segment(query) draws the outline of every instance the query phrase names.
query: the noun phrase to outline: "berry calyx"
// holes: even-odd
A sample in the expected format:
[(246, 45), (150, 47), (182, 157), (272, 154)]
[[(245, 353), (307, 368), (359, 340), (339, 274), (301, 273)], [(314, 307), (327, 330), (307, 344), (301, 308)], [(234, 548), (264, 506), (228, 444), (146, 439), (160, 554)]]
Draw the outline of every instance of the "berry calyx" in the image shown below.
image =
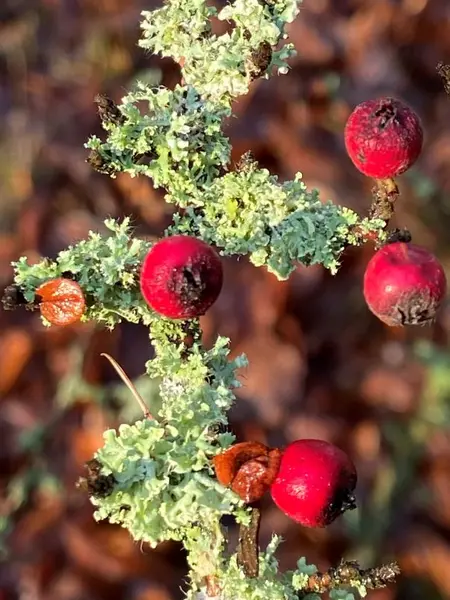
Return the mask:
[(270, 448), (258, 442), (241, 442), (234, 445), (214, 457), (213, 463), (218, 481), (223, 485), (229, 487), (245, 502), (249, 504), (259, 500), (270, 487), (278, 472), (282, 452), (277, 448)]
[(141, 291), (145, 300), (150, 307), (161, 315), (174, 319), (185, 319), (197, 317), (203, 315), (216, 300), (222, 288), (223, 272), (220, 258), (213, 248), (201, 240), (190, 236), (178, 235), (159, 240), (151, 249), (144, 260), (141, 271), (140, 280)]
[(382, 321), (390, 326), (399, 326), (431, 323), (435, 319), (436, 313), (446, 293), (446, 278), (442, 265), (431, 252), (424, 248), (410, 243), (400, 242), (394, 242), (384, 246), (375, 253), (367, 265), (364, 277), (364, 296), (370, 310)]
[(302, 439), (289, 444), (283, 452), (277, 477), (272, 484), (270, 489), (273, 500), (282, 511), (295, 521), (307, 527), (325, 527), (335, 520), (338, 516), (347, 510), (355, 508), (355, 498), (353, 493), (357, 482), (357, 474), (353, 463), (346, 453), (332, 444), (321, 440), (309, 439)]
[(408, 105), (394, 98), (385, 97), (380, 99), (370, 100), (359, 104), (350, 115), (346, 124), (344, 133), (345, 143), (348, 154), (356, 168), (367, 176), (378, 179), (385, 179), (394, 177), (403, 173), (414, 164), (421, 152), (423, 141), (423, 131), (419, 117)]
[(63, 326), (72, 324), (78, 321), (85, 311), (86, 305), (83, 292), (79, 284), (72, 280), (64, 278), (56, 278), (46, 282), (36, 289), (36, 296), (38, 301), (41, 314), (47, 321), (54, 325)]

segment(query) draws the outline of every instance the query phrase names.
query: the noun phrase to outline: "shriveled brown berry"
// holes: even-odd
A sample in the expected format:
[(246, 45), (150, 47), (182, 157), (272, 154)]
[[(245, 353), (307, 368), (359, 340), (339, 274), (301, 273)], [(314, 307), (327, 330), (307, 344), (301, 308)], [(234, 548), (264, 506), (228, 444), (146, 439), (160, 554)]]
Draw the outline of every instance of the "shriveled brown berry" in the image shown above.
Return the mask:
[(213, 459), (216, 475), (220, 483), (232, 489), (245, 503), (252, 503), (260, 499), (263, 495), (269, 489), (277, 474), (281, 458), (281, 451), (277, 448), (271, 449), (258, 442), (243, 442), (234, 445)]
[(79, 284), (73, 280), (62, 278), (57, 278), (46, 282), (39, 287), (36, 291), (40, 303), (39, 307), (43, 317), (52, 324), (62, 326), (71, 324), (77, 322), (84, 313), (86, 306), (84, 295), (82, 290)]

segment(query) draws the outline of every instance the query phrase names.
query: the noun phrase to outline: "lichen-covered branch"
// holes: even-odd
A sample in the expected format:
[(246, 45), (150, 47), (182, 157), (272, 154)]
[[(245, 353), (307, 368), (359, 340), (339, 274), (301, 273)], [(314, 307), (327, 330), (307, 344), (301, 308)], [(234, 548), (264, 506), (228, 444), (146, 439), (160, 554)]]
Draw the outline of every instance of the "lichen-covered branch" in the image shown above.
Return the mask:
[[(15, 287), (4, 301), (7, 308), (18, 302), (34, 308), (37, 291), (46, 281), (57, 278), (72, 279), (85, 296), (84, 321), (93, 320), (112, 328), (122, 320), (146, 324), (156, 356), (146, 364), (147, 375), (159, 383), (160, 408), (141, 403), (149, 417), (104, 433), (104, 443), (87, 466), (88, 471), (80, 486), (90, 494), (96, 517), (125, 527), (135, 539), (155, 545), (164, 540), (181, 540), (188, 553), (191, 585), (188, 598), (217, 596), (221, 600), (296, 600), (329, 590), (333, 598), (353, 598), (350, 587), (362, 594), (372, 587), (381, 587), (397, 573), (393, 566), (365, 571), (349, 562), (323, 575), (301, 558), (294, 571), (280, 572), (275, 554), (280, 539), (275, 535), (265, 549), (258, 547), (259, 511), (246, 505), (240, 496), (217, 480), (212, 459), (233, 443), (235, 437), (227, 430), (227, 414), (235, 398), (233, 390), (240, 385), (235, 371), (247, 364), (244, 356), (229, 361), (229, 340), (220, 336), (209, 350), (202, 346), (198, 318), (188, 322), (168, 320), (149, 308), (139, 290), (139, 273), (152, 243), (134, 237), (129, 218), (120, 223), (107, 219), (105, 235), (91, 232), (88, 238), (61, 252), (55, 259), (29, 265), (25, 257), (15, 263)], [(308, 190), (298, 173), (293, 181), (281, 182), (246, 155), (234, 172), (229, 171), (231, 146), (222, 129), (235, 98), (246, 93), (254, 78), (288, 71), (286, 59), (294, 53), (291, 45), (278, 46), (287, 37), (284, 27), (297, 16), (300, 0), (233, 0), (219, 11), (204, 0), (166, 0), (162, 8), (143, 14), (141, 47), (175, 59), (181, 66), (183, 84), (172, 89), (153, 88), (141, 83), (117, 105), (102, 94), (95, 98), (105, 134), (88, 140), (89, 163), (100, 172), (114, 176), (119, 172), (150, 177), (155, 187), (164, 188), (166, 200), (180, 209), (166, 235), (178, 233), (199, 237), (217, 246), (222, 255), (248, 255), (255, 266), (265, 266), (280, 279), (287, 278), (297, 265), (318, 263), (336, 273), (343, 248), (371, 237), (383, 238), (386, 222), (383, 214), (364, 219), (348, 209), (320, 199), (316, 190)], [(229, 550), (221, 518), (231, 514), (242, 527), (238, 550)], [(219, 36), (211, 32), (211, 17), (230, 22), (229, 31)]]

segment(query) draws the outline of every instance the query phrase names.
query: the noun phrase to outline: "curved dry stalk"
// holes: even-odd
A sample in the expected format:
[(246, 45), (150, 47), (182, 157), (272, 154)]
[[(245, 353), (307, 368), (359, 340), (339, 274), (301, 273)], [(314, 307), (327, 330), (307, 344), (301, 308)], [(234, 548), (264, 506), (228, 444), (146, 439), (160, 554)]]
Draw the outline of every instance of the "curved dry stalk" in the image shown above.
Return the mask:
[(123, 382), (128, 388), (131, 392), (134, 397), (142, 410), (145, 418), (149, 419), (153, 419), (153, 418), (145, 402), (121, 366), (117, 362), (116, 360), (106, 353), (101, 353), (101, 356), (105, 357), (109, 361), (116, 371)]

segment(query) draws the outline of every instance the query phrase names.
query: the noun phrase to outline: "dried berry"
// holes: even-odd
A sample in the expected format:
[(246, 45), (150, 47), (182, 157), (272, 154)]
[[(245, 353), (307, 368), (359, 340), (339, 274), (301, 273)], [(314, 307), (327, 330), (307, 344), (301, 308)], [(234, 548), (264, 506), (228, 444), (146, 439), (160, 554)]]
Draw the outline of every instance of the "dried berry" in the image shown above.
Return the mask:
[(425, 248), (405, 242), (395, 242), (386, 245), (376, 252), (369, 262), (365, 272), (364, 281), (364, 296), (370, 310), (382, 321), (388, 325), (393, 326), (420, 324), (425, 324), (433, 321), (446, 292), (446, 279), (444, 271), (441, 265), (434, 255)]
[(270, 486), (277, 474), (281, 456), (281, 452), (278, 448), (271, 449), (258, 442), (243, 442), (234, 445), (214, 458), (213, 462), (217, 478), (222, 485), (229, 487), (242, 499), (247, 503), (251, 503), (260, 499)]
[(257, 457), (266, 455), (270, 449), (265, 445), (258, 442), (242, 442), (232, 445), (231, 447), (214, 457), (213, 462), (217, 478), (222, 485), (226, 486), (230, 486), (240, 467), (246, 462)]
[(231, 484), (231, 489), (245, 502), (249, 504), (258, 500), (268, 491), (278, 472), (281, 458), (281, 451), (275, 448), (270, 450), (267, 455), (258, 457), (245, 462), (239, 469)]
[(328, 525), (346, 510), (355, 508), (355, 499), (353, 494), (357, 480), (356, 470), (351, 460), (344, 451), (329, 443), (321, 440), (304, 439), (293, 442), (287, 446), (282, 455), (278, 474), (270, 489), (272, 497), (277, 506), (291, 518), (307, 527), (323, 527)]
[(147, 303), (157, 312), (164, 316), (175, 319), (186, 319), (201, 316), (216, 300), (221, 290), (223, 279), (223, 274), (221, 261), (216, 251), (206, 243), (196, 238), (189, 236), (178, 235), (162, 239), (153, 246), (145, 258), (141, 271), (140, 283), (143, 296)]
[(53, 325), (68, 325), (78, 321), (83, 314), (86, 306), (83, 292), (78, 283), (72, 280), (64, 278), (57, 278), (46, 282), (39, 287), (36, 291), (36, 295), (40, 302), (40, 310), (43, 317)]
[(396, 99), (386, 97), (361, 103), (352, 111), (345, 128), (345, 143), (347, 151), (356, 168), (367, 176), (379, 179), (392, 178), (404, 172), (414, 164), (421, 152), (423, 140), (423, 133), (420, 120), (416, 113), (407, 105)]

